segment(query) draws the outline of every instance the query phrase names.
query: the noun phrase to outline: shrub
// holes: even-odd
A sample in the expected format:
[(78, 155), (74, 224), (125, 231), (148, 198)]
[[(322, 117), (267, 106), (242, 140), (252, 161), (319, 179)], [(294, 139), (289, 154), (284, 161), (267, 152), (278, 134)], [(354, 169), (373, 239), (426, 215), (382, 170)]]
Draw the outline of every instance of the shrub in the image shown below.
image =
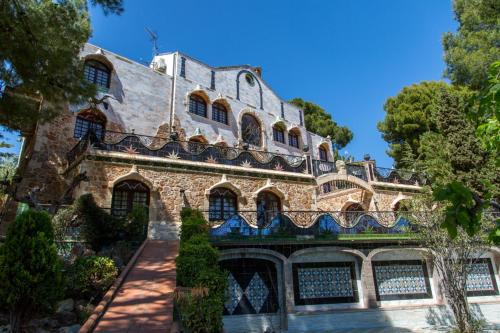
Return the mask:
[(67, 288), (68, 296), (85, 297), (89, 299), (101, 297), (113, 283), (117, 275), (117, 269), (112, 259), (106, 257), (92, 256), (78, 258), (73, 265), (69, 268), (67, 278)]
[(141, 241), (145, 239), (146, 235), (146, 229), (149, 220), (147, 211), (147, 207), (139, 206), (134, 206), (133, 210), (128, 214), (127, 219), (128, 220), (125, 226), (126, 239), (130, 241)]
[(181, 244), (179, 255), (176, 260), (177, 268), (177, 284), (184, 287), (197, 288), (191, 290), (208, 290), (200, 294), (194, 292), (178, 300), (178, 307), (182, 323), (190, 332), (197, 333), (219, 332), (223, 329), (222, 318), (227, 278), (225, 272), (221, 271), (218, 265), (219, 254), (217, 249), (211, 246), (208, 237), (209, 226), (200, 211), (188, 209), (184, 209), (181, 213), (182, 220), (181, 231)]
[(209, 227), (207, 222), (203, 217), (195, 216), (188, 216), (182, 221), (181, 228), (180, 236), (181, 242), (188, 241), (192, 236), (200, 234), (208, 234)]
[(113, 217), (101, 208), (97, 206), (91, 194), (87, 194), (80, 197), (75, 204), (75, 209), (81, 220), (82, 226), (82, 236), (85, 241), (90, 244), (93, 250), (98, 251), (104, 246), (111, 244), (121, 238), (123, 233), (123, 224), (121, 220)]
[(54, 241), (54, 233), (49, 215), (44, 212), (38, 212), (29, 210), (19, 215), (13, 223), (9, 226), (5, 243), (0, 249), (0, 300), (5, 308), (9, 309), (11, 328), (13, 332), (19, 332), (21, 322), (33, 313), (52, 309), (57, 301), (62, 297), (61, 288), (61, 266)]

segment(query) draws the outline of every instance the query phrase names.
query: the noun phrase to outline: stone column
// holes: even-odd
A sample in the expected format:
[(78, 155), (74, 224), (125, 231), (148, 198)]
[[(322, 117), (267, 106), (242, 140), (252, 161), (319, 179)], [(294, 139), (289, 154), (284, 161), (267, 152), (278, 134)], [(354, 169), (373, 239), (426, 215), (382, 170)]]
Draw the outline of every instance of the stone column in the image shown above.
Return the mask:
[(372, 263), (370, 259), (364, 259), (362, 263), (361, 272), (361, 280), (362, 290), (364, 298), (364, 302), (363, 306), (367, 308), (374, 308), (378, 307), (376, 296), (375, 286), (375, 282), (373, 274)]
[(287, 259), (284, 263), (284, 275), (283, 273), (284, 279), (284, 288), (285, 308), (286, 314), (293, 312), (294, 306), (294, 299), (293, 280), (292, 263), (288, 260)]

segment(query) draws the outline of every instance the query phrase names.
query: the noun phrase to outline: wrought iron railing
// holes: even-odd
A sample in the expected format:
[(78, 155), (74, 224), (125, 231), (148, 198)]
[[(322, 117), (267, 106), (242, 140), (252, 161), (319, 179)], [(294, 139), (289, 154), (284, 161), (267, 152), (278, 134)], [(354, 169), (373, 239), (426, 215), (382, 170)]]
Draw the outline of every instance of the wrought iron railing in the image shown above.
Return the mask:
[(336, 173), (337, 171), (335, 163), (336, 162), (317, 160), (312, 160), (312, 164), (313, 174), (317, 177), (326, 174), (332, 173)]
[(365, 181), (368, 181), (368, 178), (366, 173), (366, 169), (364, 165), (354, 164), (346, 164), (346, 171), (348, 175), (357, 177)]
[(237, 166), (248, 168), (266, 169), (270, 170), (300, 173), (307, 173), (306, 161), (304, 156), (289, 155), (263, 151), (231, 147), (224, 145), (214, 145), (196, 142), (174, 140), (170, 138), (148, 136), (129, 133), (106, 131), (103, 139), (96, 138), (95, 135), (86, 135), (70, 152), (67, 157), (70, 163), (83, 153), (88, 146), (88, 142), (92, 143), (92, 148), (105, 151), (121, 152), (136, 155), (144, 155), (165, 158), (175, 160), (182, 160)]
[(212, 227), (209, 235), (214, 238), (237, 237), (251, 237), (256, 236), (260, 237), (287, 236), (324, 236), (368, 234), (408, 234), (414, 230), (408, 221), (396, 212), (388, 211), (372, 211), (368, 212), (348, 211), (295, 211), (277, 212), (239, 211), (232, 216), (222, 221), (211, 221)]
[(422, 174), (413, 171), (398, 169), (394, 169), (378, 167), (374, 167), (374, 175), (375, 181), (392, 183), (398, 184), (413, 185), (419, 186), (426, 185), (427, 181), (426, 177)]

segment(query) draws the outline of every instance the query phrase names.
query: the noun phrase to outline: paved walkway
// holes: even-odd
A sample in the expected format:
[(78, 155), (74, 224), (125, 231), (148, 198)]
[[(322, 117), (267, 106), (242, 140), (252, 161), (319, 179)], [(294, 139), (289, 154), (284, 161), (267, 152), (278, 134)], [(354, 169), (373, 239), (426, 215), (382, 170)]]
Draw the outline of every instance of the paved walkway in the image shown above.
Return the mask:
[(153, 241), (149, 240), (114, 298), (106, 311), (98, 323), (94, 332), (108, 333), (123, 332), (146, 333), (169, 332), (173, 321), (173, 293), (176, 282), (175, 259), (178, 253), (179, 241)]

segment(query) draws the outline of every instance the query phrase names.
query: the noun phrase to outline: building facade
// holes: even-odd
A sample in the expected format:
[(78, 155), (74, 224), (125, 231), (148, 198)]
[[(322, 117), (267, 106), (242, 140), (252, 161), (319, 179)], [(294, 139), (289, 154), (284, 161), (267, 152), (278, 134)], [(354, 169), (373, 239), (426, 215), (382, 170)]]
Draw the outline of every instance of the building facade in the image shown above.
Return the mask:
[[(177, 240), (182, 207), (201, 209), (212, 224), (211, 237), (221, 254), (221, 266), (229, 271), (229, 298), (225, 306), (225, 322), (230, 332), (263, 331), (268, 328), (300, 332), (299, 316), (327, 311), (381, 309), (408, 307), (437, 306), (444, 303), (433, 265), (421, 253), (426, 252), (407, 236), (410, 226), (398, 213), (402, 201), (419, 192), (426, 179), (415, 173), (381, 168), (371, 159), (350, 163), (333, 160), (332, 141), (306, 131), (303, 111), (281, 99), (263, 80), (261, 68), (248, 66), (212, 67), (180, 52), (157, 55), (147, 67), (88, 43), (81, 52), (85, 62), (85, 78), (97, 85), (99, 92), (95, 99), (82, 105), (66, 105), (60, 118), (38, 127), (30, 144), (23, 148), (23, 156), (31, 156), (18, 189), (18, 196), (27, 195), (38, 187), (37, 198), (43, 203), (59, 202), (69, 196), (75, 197), (91, 192), (97, 203), (115, 215), (125, 215), (136, 204), (147, 205), (149, 212), (148, 238), (152, 239)], [(498, 277), (499, 253), (494, 250), (483, 255), (475, 265), (469, 283), (471, 296), (479, 303), (498, 301)], [(329, 311), (324, 323), (337, 317)], [(488, 315), (491, 309), (485, 304), (482, 311)]]

